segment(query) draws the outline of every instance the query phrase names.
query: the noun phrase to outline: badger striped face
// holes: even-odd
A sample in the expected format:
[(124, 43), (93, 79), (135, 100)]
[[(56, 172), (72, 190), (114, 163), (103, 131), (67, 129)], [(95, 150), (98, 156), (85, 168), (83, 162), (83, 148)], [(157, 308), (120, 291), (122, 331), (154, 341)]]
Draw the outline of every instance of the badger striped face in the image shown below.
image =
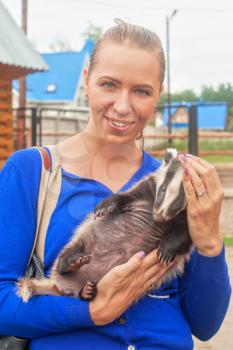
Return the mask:
[(177, 158), (171, 158), (168, 162), (163, 165), (155, 176), (156, 176), (156, 195), (153, 210), (153, 216), (156, 221), (167, 221), (171, 219), (175, 216), (182, 210), (186, 208), (186, 202), (185, 195), (182, 178), (183, 178), (183, 171), (180, 163)]

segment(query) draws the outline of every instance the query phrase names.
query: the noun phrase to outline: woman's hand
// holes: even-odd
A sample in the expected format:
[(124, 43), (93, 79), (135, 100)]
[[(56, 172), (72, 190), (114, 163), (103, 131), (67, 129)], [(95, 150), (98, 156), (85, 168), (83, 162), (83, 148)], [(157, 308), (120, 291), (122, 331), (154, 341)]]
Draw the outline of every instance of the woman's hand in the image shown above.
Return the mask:
[(184, 188), (186, 193), (187, 203), (188, 220), (190, 235), (200, 254), (207, 256), (215, 256), (219, 254), (223, 246), (223, 239), (221, 233), (219, 220), (223, 195), (223, 190), (218, 175), (214, 166), (203, 160), (197, 157), (186, 155), (187, 156), (182, 155), (179, 157), (184, 168)]
[(164, 274), (175, 264), (173, 262), (165, 266), (159, 263), (156, 250), (151, 252), (151, 253), (144, 257), (145, 253), (141, 252), (134, 255), (127, 263), (117, 266), (107, 273), (100, 281), (97, 286), (98, 291), (95, 299), (90, 302), (90, 311), (92, 319), (96, 325), (104, 325), (110, 323), (118, 317), (133, 303), (144, 294), (151, 289), (152, 285), (159, 283)]

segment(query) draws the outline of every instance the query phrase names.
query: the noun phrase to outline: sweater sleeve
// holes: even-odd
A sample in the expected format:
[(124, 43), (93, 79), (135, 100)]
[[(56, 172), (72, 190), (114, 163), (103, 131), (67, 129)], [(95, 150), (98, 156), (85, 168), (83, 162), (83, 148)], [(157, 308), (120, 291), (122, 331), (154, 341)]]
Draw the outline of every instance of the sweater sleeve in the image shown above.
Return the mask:
[(41, 166), (40, 154), (35, 149), (31, 149), (15, 153), (6, 163), (0, 175), (0, 291), (0, 334), (7, 335), (12, 335), (29, 338), (41, 337), (49, 334), (66, 332), (80, 328), (85, 327), (93, 326), (89, 311), (89, 303), (76, 298), (57, 296), (36, 296), (31, 298), (28, 303), (23, 303), (21, 299), (16, 293), (16, 282), (18, 278), (24, 275), (35, 237), (37, 201), (39, 189)]
[(193, 335), (201, 340), (205, 341), (211, 338), (219, 329), (223, 321), (229, 305), (231, 292), (231, 288), (229, 280), (228, 271), (225, 259), (225, 248), (223, 248), (220, 254), (215, 257), (206, 257), (201, 255), (195, 250), (193, 254), (184, 274), (183, 278), (180, 279), (181, 305), (183, 312), (190, 326)]

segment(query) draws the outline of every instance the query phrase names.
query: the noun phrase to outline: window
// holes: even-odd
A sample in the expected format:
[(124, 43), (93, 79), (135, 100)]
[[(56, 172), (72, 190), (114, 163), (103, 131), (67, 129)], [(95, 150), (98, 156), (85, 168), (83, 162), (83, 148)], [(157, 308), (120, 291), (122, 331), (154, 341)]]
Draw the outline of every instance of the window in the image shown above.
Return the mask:
[(56, 92), (57, 88), (56, 84), (51, 83), (51, 84), (48, 85), (46, 91), (47, 92), (51, 93)]

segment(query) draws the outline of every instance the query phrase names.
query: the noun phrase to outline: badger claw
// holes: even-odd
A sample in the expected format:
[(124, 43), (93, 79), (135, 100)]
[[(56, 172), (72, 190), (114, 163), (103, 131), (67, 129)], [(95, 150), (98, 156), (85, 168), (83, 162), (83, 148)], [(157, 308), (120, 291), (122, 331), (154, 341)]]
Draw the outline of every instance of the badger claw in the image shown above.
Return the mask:
[(158, 248), (158, 254), (157, 252), (159, 261), (162, 265), (166, 265), (173, 261), (175, 257), (174, 255), (170, 255), (165, 253), (160, 250), (160, 248)]
[(79, 295), (81, 299), (86, 301), (90, 301), (94, 299), (97, 293), (97, 289), (96, 284), (90, 281), (87, 281), (86, 283), (79, 293)]
[(82, 266), (82, 265), (87, 264), (89, 263), (91, 259), (91, 255), (83, 255), (76, 257), (76, 260), (75, 257), (76, 256), (65, 259), (66, 258), (62, 259), (62, 256), (59, 260), (58, 265), (57, 271), (58, 269), (59, 274), (63, 275), (74, 272), (76, 270)]
[(101, 217), (111, 213), (114, 212), (115, 209), (113, 205), (108, 205), (110, 206), (102, 207), (97, 206), (94, 212), (94, 218), (96, 219), (97, 217)]

